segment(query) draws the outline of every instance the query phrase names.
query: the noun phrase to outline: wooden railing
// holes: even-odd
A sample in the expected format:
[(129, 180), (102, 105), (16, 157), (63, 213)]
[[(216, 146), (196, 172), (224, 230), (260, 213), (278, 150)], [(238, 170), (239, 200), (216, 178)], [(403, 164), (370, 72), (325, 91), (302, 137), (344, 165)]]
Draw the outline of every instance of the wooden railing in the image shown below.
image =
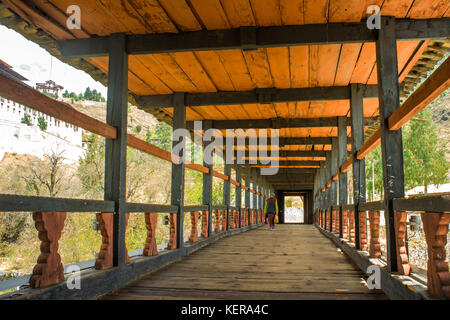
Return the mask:
[[(114, 225), (116, 205), (114, 201), (81, 200), (13, 195), (0, 195), (0, 212), (32, 212), (41, 245), (41, 253), (30, 277), (29, 283), (32, 288), (40, 288), (64, 282), (64, 268), (58, 250), (58, 243), (62, 233), (67, 212), (91, 212), (96, 214), (102, 238), (102, 242), (94, 267), (98, 270), (112, 269), (114, 265), (114, 247), (118, 230), (114, 230)], [(153, 256), (158, 255), (156, 236), (156, 229), (159, 214), (169, 214), (170, 234), (167, 249), (172, 250), (182, 249), (177, 246), (177, 216), (179, 212), (189, 212), (192, 226), (189, 242), (194, 243), (199, 241), (197, 227), (199, 217), (201, 213), (202, 221), (201, 237), (208, 240), (213, 234), (246, 227), (263, 220), (257, 220), (254, 209), (230, 207), (226, 205), (214, 206), (207, 205), (191, 206), (183, 206), (182, 211), (178, 206), (172, 205), (132, 203), (122, 203), (125, 207), (125, 230), (130, 213), (143, 213), (147, 230), (147, 234), (143, 251), (143, 256)], [(0, 95), (32, 108), (36, 110), (109, 139), (117, 139), (117, 129), (111, 126), (77, 111), (65, 103), (55, 100), (12, 78), (5, 74), (0, 72)], [(176, 155), (128, 134), (126, 145), (169, 162), (179, 164), (181, 160)], [(186, 162), (184, 167), (206, 174), (210, 174), (236, 186), (256, 194), (255, 190), (249, 189), (227, 175), (198, 164)], [(125, 245), (124, 235), (121, 234), (125, 253), (125, 262), (129, 263), (130, 259)], [(214, 227), (209, 231), (209, 220), (214, 218)], [(259, 193), (262, 198), (267, 197)], [(252, 216), (248, 216), (251, 211)]]
[[(427, 196), (412, 198), (401, 198), (393, 200), (395, 215), (395, 249), (398, 268), (398, 273), (407, 276), (411, 274), (411, 267), (409, 260), (406, 239), (407, 217), (408, 212), (420, 212), (427, 245), (427, 285), (429, 293), (436, 298), (450, 299), (450, 276), (448, 262), (446, 258), (446, 248), (450, 217), (450, 195), (441, 194), (434, 196)], [(316, 212), (317, 225), (321, 228), (335, 234), (335, 236), (355, 244), (355, 227), (359, 228), (360, 250), (367, 251), (371, 258), (382, 258), (380, 238), (380, 212), (384, 210), (384, 203), (379, 201), (362, 203), (359, 206), (359, 226), (354, 226), (354, 205), (333, 206), (327, 209), (321, 209)], [(370, 239), (367, 239), (367, 226), (370, 231)]]

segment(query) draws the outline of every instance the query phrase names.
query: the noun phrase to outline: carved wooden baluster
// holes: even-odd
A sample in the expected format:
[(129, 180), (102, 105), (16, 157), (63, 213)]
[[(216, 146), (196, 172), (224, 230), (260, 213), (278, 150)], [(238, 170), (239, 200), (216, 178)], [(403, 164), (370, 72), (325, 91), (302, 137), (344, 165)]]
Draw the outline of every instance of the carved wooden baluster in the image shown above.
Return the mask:
[(168, 215), (170, 216), (169, 217), (170, 231), (169, 240), (167, 248), (169, 250), (173, 250), (177, 249), (177, 223), (176, 219), (177, 215), (178, 214), (172, 213)]
[(156, 232), (158, 217), (158, 213), (144, 213), (145, 220), (147, 231), (147, 235), (144, 247), (143, 255), (146, 256), (153, 256), (158, 254), (158, 251), (156, 241)]
[(339, 234), (340, 230), (340, 210), (336, 210), (336, 227), (335, 232)]
[(220, 232), (220, 218), (222, 210), (216, 210), (215, 217), (215, 232), (218, 233)]
[(189, 240), (191, 243), (194, 243), (198, 241), (198, 229), (199, 212), (197, 211), (192, 211), (191, 213), (190, 211), (191, 223), (191, 231), (190, 235)]
[(367, 239), (367, 216), (365, 211), (361, 211), (360, 213), (359, 211), (359, 220), (360, 244), (360, 250), (366, 251), (368, 250)]
[(348, 239), (349, 235), (348, 230), (348, 210), (343, 210), (342, 213), (342, 229), (343, 233), (342, 236), (344, 239)]
[(450, 220), (450, 213), (427, 213), (421, 213), (421, 217), (426, 238), (428, 258), (427, 267), (427, 284), (429, 293), (437, 298), (450, 299), (450, 275), (448, 261), (446, 261), (446, 251), (447, 237)]
[(332, 211), (332, 232), (335, 232), (336, 230), (336, 210), (332, 210), (331, 213)]
[(204, 210), (203, 212), (202, 210), (202, 228), (201, 237), (206, 238), (208, 237), (208, 226), (209, 216), (209, 212), (208, 210)]
[(394, 221), (396, 240), (397, 261), (398, 269), (398, 273), (405, 275), (410, 275), (410, 266), (406, 246), (406, 230), (407, 214), (406, 212), (396, 211), (394, 215)]
[(354, 216), (354, 212), (355, 211), (351, 210), (349, 212), (349, 240), (354, 243), (355, 243), (355, 235)]
[(222, 213), (222, 231), (226, 231), (227, 229), (227, 210), (223, 210)]
[(378, 211), (369, 211), (370, 236), (370, 242), (369, 251), (370, 257), (377, 258), (381, 258), (382, 252), (381, 254), (380, 234), (379, 230), (380, 218), (380, 212)]
[(327, 230), (330, 230), (332, 222), (331, 219), (331, 210), (327, 210), (328, 221)]
[(66, 212), (33, 212), (33, 219), (35, 222), (35, 226), (38, 231), (38, 236), (41, 243), (40, 247), (41, 253), (37, 259), (37, 263), (34, 267), (29, 281), (30, 287), (35, 288), (44, 287), (64, 281), (64, 268), (58, 250), (59, 245), (58, 242), (61, 236), (64, 226), (64, 222), (66, 218)]
[[(112, 268), (113, 264), (113, 213), (97, 213), (96, 215), (98, 224), (102, 237), (102, 242), (100, 250), (97, 258), (95, 264), (95, 269), (102, 270)], [(129, 213), (125, 213), (125, 230), (127, 227), (129, 217)], [(128, 263), (130, 259), (128, 253), (126, 246), (125, 245), (126, 255), (126, 263)]]

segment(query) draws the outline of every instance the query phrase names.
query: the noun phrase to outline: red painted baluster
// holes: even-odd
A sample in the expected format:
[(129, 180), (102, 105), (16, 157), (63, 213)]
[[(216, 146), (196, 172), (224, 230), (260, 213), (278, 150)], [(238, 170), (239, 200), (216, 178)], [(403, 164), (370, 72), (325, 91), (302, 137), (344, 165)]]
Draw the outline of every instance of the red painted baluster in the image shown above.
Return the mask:
[(381, 258), (382, 252), (381, 254), (380, 234), (379, 230), (380, 218), (380, 212), (378, 211), (369, 211), (370, 236), (370, 242), (369, 251), (370, 257), (377, 258)]
[(354, 221), (355, 223), (354, 216), (354, 212), (355, 211), (351, 210), (349, 212), (349, 240), (354, 243), (355, 243), (355, 230)]
[(450, 220), (450, 213), (427, 213), (421, 213), (421, 217), (426, 238), (428, 258), (427, 267), (427, 284), (430, 294), (438, 298), (450, 299), (450, 279), (449, 266), (446, 260), (446, 251), (447, 237)]
[(226, 231), (227, 229), (227, 210), (223, 210), (222, 213), (222, 231)]
[(220, 232), (220, 218), (222, 210), (216, 210), (215, 213), (215, 232), (218, 233)]
[(167, 248), (169, 250), (173, 250), (177, 249), (177, 227), (176, 214), (172, 213), (170, 215), (169, 213), (170, 232), (168, 245)]
[(38, 236), (41, 243), (40, 247), (41, 253), (37, 259), (37, 263), (34, 267), (30, 278), (29, 283), (32, 288), (36, 288), (43, 287), (59, 283), (64, 281), (64, 268), (58, 250), (59, 245), (58, 242), (61, 236), (64, 226), (64, 222), (66, 218), (66, 212), (33, 212), (33, 219), (35, 222), (35, 226), (38, 231)]
[(397, 261), (398, 271), (399, 273), (405, 275), (410, 275), (410, 266), (406, 246), (406, 228), (407, 214), (406, 212), (396, 211), (394, 214), (394, 221), (396, 240)]
[(343, 232), (342, 236), (344, 239), (348, 239), (349, 235), (348, 230), (348, 210), (343, 210), (342, 213), (342, 226)]
[(201, 237), (206, 238), (208, 237), (208, 228), (209, 216), (209, 212), (208, 210), (204, 210), (203, 212), (202, 210), (202, 226)]
[(359, 242), (360, 246), (360, 250), (366, 251), (368, 250), (367, 239), (367, 216), (365, 211), (361, 211), (360, 213), (359, 211), (359, 234), (360, 240)]
[(158, 254), (157, 246), (156, 241), (156, 232), (158, 217), (158, 213), (144, 213), (145, 220), (147, 231), (147, 235), (144, 247), (143, 255), (146, 256), (153, 256)]
[(194, 243), (198, 241), (198, 228), (199, 212), (197, 211), (192, 211), (191, 213), (190, 211), (191, 223), (191, 231), (190, 235), (189, 240), (191, 243)]
[[(95, 264), (95, 269), (102, 270), (112, 268), (113, 264), (113, 213), (97, 213), (96, 215), (98, 224), (102, 237), (102, 242), (100, 250), (97, 258)], [(125, 230), (127, 227), (129, 217), (129, 213), (125, 213)], [(129, 259), (128, 252), (125, 245), (126, 255), (126, 263), (128, 263), (130, 258)]]

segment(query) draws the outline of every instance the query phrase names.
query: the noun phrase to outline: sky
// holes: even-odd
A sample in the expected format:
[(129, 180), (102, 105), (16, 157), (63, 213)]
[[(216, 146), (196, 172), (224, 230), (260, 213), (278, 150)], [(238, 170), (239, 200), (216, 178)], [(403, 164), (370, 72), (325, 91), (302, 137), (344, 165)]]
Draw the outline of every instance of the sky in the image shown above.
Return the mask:
[(88, 86), (102, 93), (102, 96), (106, 97), (107, 88), (93, 79), (85, 72), (72, 67), (51, 56), (47, 51), (36, 44), (28, 40), (18, 33), (1, 25), (0, 26), (0, 59), (14, 68), (12, 69), (31, 81), (25, 83), (34, 87), (36, 83), (51, 80), (62, 86), (70, 92), (83, 93)]

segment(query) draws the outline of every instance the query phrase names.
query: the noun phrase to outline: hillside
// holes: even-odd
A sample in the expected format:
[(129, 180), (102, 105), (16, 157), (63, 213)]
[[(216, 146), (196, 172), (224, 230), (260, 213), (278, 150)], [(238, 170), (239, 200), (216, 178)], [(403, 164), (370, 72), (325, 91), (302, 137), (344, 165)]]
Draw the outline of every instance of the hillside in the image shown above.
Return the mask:
[[(132, 134), (141, 138), (145, 138), (146, 133), (148, 127), (151, 131), (155, 127), (158, 121), (154, 116), (144, 111), (137, 108), (136, 106), (130, 105), (128, 109), (128, 132)], [(100, 121), (105, 122), (106, 116), (106, 103), (104, 102), (87, 101), (85, 100), (72, 103), (70, 98), (63, 98), (63, 101), (72, 105), (75, 109), (96, 119)], [(139, 127), (140, 126), (141, 130), (138, 134), (135, 127)]]
[(442, 94), (432, 103), (427, 107), (431, 109), (434, 123), (435, 123), (438, 130), (438, 134), (440, 142), (442, 145), (442, 147), (446, 149), (446, 158), (450, 163), (450, 151), (448, 146), (450, 139), (450, 91), (449, 89)]

